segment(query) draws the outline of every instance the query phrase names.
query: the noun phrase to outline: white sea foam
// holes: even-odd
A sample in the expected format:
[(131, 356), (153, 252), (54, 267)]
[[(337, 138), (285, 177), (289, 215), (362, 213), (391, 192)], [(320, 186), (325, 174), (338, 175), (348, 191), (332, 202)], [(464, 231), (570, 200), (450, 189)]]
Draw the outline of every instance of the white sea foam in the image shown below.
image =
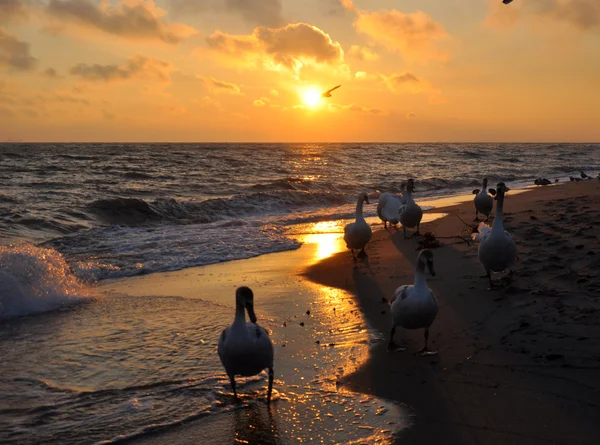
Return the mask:
[(87, 287), (74, 276), (62, 255), (54, 250), (35, 247), (29, 244), (0, 246), (0, 319), (46, 312), (69, 306), (89, 299), (94, 296), (93, 291)]

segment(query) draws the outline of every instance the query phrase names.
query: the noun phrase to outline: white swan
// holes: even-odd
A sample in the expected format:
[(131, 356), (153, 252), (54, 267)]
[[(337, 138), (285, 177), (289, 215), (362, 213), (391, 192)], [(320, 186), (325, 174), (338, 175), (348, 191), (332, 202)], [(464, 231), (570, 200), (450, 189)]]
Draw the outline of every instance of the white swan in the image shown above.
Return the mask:
[(344, 231), (344, 241), (346, 242), (347, 248), (351, 249), (353, 256), (355, 259), (354, 250), (359, 250), (360, 248), (359, 256), (366, 256), (365, 248), (372, 236), (372, 232), (371, 228), (365, 220), (363, 216), (363, 202), (369, 203), (367, 192), (363, 192), (358, 196), (356, 208), (356, 218), (354, 223), (351, 223), (345, 226)]
[(438, 352), (428, 350), (428, 343), (429, 329), (436, 317), (438, 312), (438, 307), (436, 299), (433, 293), (427, 286), (425, 274), (425, 266), (427, 265), (431, 275), (435, 276), (433, 264), (433, 254), (430, 250), (426, 249), (420, 252), (417, 258), (417, 262), (415, 274), (414, 285), (404, 285), (397, 288), (392, 298), (391, 303), (392, 326), (390, 340), (388, 350), (404, 350), (404, 348), (399, 348), (394, 342), (394, 337), (395, 331), (398, 326), (408, 329), (424, 329), (425, 346), (417, 353), (421, 355), (434, 355)]
[(378, 216), (384, 223), (384, 227), (387, 227), (388, 222), (394, 226), (398, 224), (400, 219), (400, 209), (405, 203), (404, 198), (386, 192), (380, 195), (378, 203), (377, 212)]
[[(272, 343), (266, 330), (256, 324), (253, 301), (253, 291), (246, 286), (236, 289), (236, 306), (235, 317), (232, 325), (222, 331), (218, 343), (218, 354), (230, 380), (236, 400), (237, 396), (235, 380), (235, 375), (248, 376), (253, 376), (268, 368), (269, 375), (267, 399), (267, 403), (270, 404), (273, 380), (273, 363), (274, 351)], [(251, 322), (247, 323), (245, 317), (246, 309)]]
[(421, 207), (413, 200), (412, 194), (414, 191), (414, 179), (409, 179), (407, 182), (406, 192), (402, 194), (406, 204), (401, 208), (400, 215), (400, 223), (402, 224), (404, 233), (404, 238), (407, 238), (406, 233), (406, 228), (412, 228), (416, 227), (416, 231), (413, 235), (420, 235), (419, 230), (423, 213)]
[(487, 189), (488, 180), (485, 177), (482, 182), (482, 189), (480, 190), (477, 189), (472, 192), (475, 194), (474, 203), (476, 211), (476, 216), (474, 221), (479, 221), (478, 214), (479, 213), (485, 214), (487, 220), (493, 208), (493, 198), (488, 194)]
[(501, 272), (513, 265), (517, 255), (517, 251), (515, 242), (510, 234), (504, 230), (502, 214), (505, 194), (510, 189), (502, 182), (497, 185), (496, 194), (496, 215), (491, 229), (486, 223), (480, 223), (479, 228), (479, 233), (472, 235), (473, 239), (480, 242), (478, 252), (478, 256), (480, 261), (484, 267), (490, 284), (490, 288), (493, 288), (493, 283), (491, 277), (491, 272)]

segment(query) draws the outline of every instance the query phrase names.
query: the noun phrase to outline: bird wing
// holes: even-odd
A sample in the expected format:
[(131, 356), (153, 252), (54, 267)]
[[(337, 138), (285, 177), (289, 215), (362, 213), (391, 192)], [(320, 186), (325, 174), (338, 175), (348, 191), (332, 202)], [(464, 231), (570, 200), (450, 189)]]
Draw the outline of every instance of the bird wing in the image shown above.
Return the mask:
[(481, 222), (478, 227), (478, 233), (472, 233), (472, 239), (477, 242), (481, 242), (487, 238), (487, 237), (491, 232), (491, 227), (483, 222)]
[(325, 92), (325, 94), (328, 94), (341, 87), (341, 85), (337, 85), (339, 86), (336, 86)]

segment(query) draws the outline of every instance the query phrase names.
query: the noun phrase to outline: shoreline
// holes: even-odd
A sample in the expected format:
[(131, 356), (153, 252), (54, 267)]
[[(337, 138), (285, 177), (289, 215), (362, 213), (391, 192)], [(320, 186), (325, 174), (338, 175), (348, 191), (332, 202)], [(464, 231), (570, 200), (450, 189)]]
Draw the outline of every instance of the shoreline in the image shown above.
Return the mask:
[[(442, 247), (433, 249), (437, 275), (427, 280), (437, 297), (441, 310), (431, 332), (431, 343), (440, 353), (434, 358), (414, 357), (410, 352), (418, 349), (422, 342), (422, 332), (403, 331), (401, 335), (407, 349), (404, 353), (387, 354), (385, 340), (371, 349), (367, 364), (342, 380), (349, 388), (410, 405), (415, 413), (413, 427), (400, 433), (397, 442), (460, 444), (533, 444), (594, 443), (600, 431), (596, 420), (600, 414), (600, 386), (594, 376), (600, 368), (600, 329), (592, 321), (600, 306), (593, 296), (600, 290), (597, 265), (600, 249), (593, 227), (600, 213), (600, 184), (596, 180), (535, 189), (522, 194), (509, 193), (505, 205), (505, 228), (517, 237), (519, 259), (512, 284), (504, 289), (488, 292), (477, 257), (477, 247), (459, 239), (442, 241)], [(398, 285), (411, 283), (417, 251), (415, 240), (403, 240), (401, 232), (377, 230), (368, 248), (368, 262), (355, 268), (346, 253), (339, 253), (305, 269), (304, 276), (320, 284), (339, 288), (355, 294), (368, 323), (388, 339), (390, 320), (381, 299), (389, 299)], [(472, 201), (441, 208), (448, 216), (423, 225), (422, 232), (431, 231), (442, 237), (470, 234), (460, 219), (471, 221), (474, 215)], [(579, 273), (573, 278), (555, 263), (562, 260), (578, 265)]]

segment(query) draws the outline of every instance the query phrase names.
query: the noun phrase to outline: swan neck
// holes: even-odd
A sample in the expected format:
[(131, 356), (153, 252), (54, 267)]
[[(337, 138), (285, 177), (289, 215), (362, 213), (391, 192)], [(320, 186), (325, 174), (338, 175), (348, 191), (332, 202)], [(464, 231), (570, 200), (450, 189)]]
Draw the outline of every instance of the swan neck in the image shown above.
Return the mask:
[(497, 199), (496, 211), (496, 215), (492, 226), (492, 231), (495, 232), (501, 232), (504, 230), (503, 227), (503, 209), (504, 197), (503, 195), (499, 195)]
[(425, 265), (424, 261), (423, 261), (419, 259), (417, 263), (415, 274), (414, 286), (417, 287), (426, 286), (426, 280)]
[(245, 313), (245, 309), (244, 305), (238, 302), (236, 304), (236, 308), (234, 321), (234, 325), (239, 323), (244, 324), (246, 323)]
[(356, 210), (356, 218), (357, 220), (361, 219), (365, 219), (363, 217), (363, 204), (364, 200), (362, 196), (361, 195), (357, 201)]

